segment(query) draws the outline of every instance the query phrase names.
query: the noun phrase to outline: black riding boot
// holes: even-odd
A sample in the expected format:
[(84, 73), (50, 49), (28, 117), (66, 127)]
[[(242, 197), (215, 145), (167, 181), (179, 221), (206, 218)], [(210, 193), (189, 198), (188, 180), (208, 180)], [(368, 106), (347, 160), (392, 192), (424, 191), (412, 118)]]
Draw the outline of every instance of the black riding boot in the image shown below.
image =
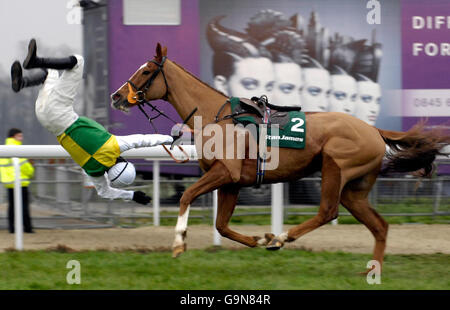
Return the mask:
[(28, 54), (26, 58), (23, 63), (23, 67), (26, 69), (39, 68), (46, 68), (60, 70), (68, 69), (72, 69), (77, 63), (77, 59), (75, 56), (71, 56), (62, 58), (41, 58), (36, 56), (37, 47), (35, 39), (31, 39), (28, 48)]
[(44, 69), (30, 75), (31, 76), (23, 77), (22, 69), (19, 61), (15, 61), (11, 68), (11, 74), (12, 88), (15, 92), (19, 92), (22, 88), (34, 86), (42, 84), (45, 82), (48, 72)]

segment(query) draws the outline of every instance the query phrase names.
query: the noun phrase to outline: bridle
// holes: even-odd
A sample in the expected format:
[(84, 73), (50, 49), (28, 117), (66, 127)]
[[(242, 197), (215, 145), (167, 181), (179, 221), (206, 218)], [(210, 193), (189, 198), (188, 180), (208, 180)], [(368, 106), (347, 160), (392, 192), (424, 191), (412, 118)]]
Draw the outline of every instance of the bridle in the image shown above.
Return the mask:
[[(159, 73), (161, 72), (165, 82), (166, 90), (165, 94), (162, 98), (163, 100), (168, 101), (169, 88), (166, 77), (163, 68), (164, 63), (168, 57), (163, 56), (160, 63), (155, 60), (148, 61), (156, 64), (158, 68), (154, 71), (150, 77), (141, 87), (137, 87), (131, 80), (126, 81), (134, 90), (136, 96), (132, 98), (137, 101), (139, 110), (143, 113), (153, 128), (156, 133), (158, 133), (157, 129), (153, 122), (153, 120), (161, 116), (165, 117), (177, 125), (177, 122), (175, 121), (162, 111), (152, 104), (145, 98), (148, 91)], [(174, 140), (171, 145), (170, 150), (163, 144), (162, 146), (175, 162), (180, 163), (184, 163), (189, 161), (189, 156), (183, 148), (179, 145), (177, 143), (181, 142), (182, 133), (181, 129), (194, 114), (198, 110), (195, 108), (188, 116), (183, 122), (180, 127), (180, 131), (178, 136), (173, 136)], [(175, 145), (183, 152), (186, 157), (185, 161), (176, 159), (170, 151)], [(151, 118), (142, 106), (147, 105), (153, 110), (150, 111), (156, 111), (157, 115)]]
[(161, 61), (160, 63), (155, 60), (150, 60), (149, 62), (156, 64), (158, 68), (153, 73), (147, 81), (141, 87), (137, 87), (130, 79), (126, 82), (131, 85), (133, 89), (134, 88), (136, 95), (135, 100), (140, 104), (144, 104), (148, 102), (149, 101), (145, 99), (145, 95), (156, 78), (159, 73), (161, 72), (163, 76), (166, 88), (166, 90), (165, 95), (161, 98), (167, 102), (169, 89), (166, 77), (163, 68), (164, 63), (168, 57), (164, 56), (163, 56)]

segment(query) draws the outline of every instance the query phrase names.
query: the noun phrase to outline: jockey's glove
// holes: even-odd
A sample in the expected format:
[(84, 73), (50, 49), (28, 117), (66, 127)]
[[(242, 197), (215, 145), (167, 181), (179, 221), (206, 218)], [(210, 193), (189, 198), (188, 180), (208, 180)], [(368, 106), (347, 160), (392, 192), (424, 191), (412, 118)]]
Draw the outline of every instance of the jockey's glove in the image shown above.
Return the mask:
[(146, 205), (147, 204), (152, 200), (151, 197), (147, 196), (144, 192), (140, 191), (135, 191), (133, 196), (132, 200), (140, 204)]

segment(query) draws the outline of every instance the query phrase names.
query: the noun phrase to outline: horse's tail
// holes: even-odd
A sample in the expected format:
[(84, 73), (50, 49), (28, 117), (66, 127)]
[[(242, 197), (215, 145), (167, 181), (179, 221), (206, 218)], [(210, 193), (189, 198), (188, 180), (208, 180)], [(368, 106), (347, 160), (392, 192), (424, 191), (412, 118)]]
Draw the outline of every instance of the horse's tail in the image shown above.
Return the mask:
[(418, 171), (420, 176), (430, 176), (433, 170), (433, 163), (437, 155), (442, 155), (449, 156), (450, 153), (444, 153), (440, 150), (450, 144), (450, 136), (444, 134), (442, 130), (436, 129), (424, 131), (425, 121), (422, 121), (406, 132), (390, 131), (378, 129), (379, 132), (386, 144), (390, 147), (393, 152), (388, 152), (386, 156), (388, 160), (387, 166), (383, 169), (382, 173), (391, 172), (409, 172)]

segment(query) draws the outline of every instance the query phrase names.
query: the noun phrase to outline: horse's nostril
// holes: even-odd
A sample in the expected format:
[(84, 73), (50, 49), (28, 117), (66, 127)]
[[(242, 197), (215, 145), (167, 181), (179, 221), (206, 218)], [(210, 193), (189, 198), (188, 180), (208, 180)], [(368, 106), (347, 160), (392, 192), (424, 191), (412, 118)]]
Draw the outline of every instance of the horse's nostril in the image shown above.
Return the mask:
[(114, 93), (111, 97), (114, 101), (116, 101), (120, 99), (121, 97), (122, 96), (118, 93)]

